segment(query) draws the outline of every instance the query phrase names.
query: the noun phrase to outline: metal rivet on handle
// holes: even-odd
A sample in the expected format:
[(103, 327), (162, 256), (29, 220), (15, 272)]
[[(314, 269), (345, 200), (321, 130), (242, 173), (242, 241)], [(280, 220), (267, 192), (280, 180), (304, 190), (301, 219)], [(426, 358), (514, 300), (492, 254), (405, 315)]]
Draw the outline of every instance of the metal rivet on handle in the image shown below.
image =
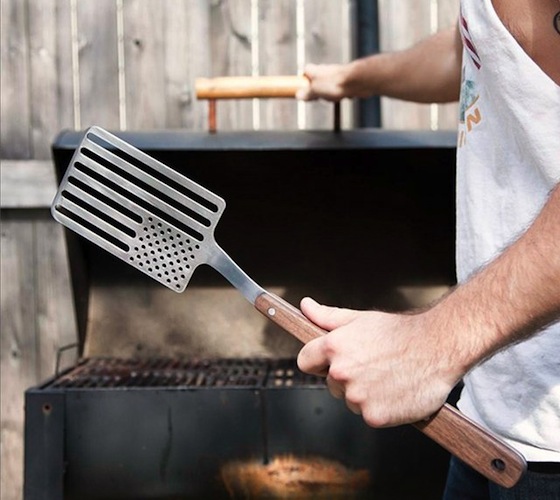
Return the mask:
[(273, 316), (277, 313), (276, 312), (275, 308), (271, 307), (267, 310), (267, 312), (269, 316)]
[(493, 460), (492, 460), (491, 464), (493, 469), (499, 472), (503, 472), (506, 468), (506, 465), (504, 461), (498, 458)]

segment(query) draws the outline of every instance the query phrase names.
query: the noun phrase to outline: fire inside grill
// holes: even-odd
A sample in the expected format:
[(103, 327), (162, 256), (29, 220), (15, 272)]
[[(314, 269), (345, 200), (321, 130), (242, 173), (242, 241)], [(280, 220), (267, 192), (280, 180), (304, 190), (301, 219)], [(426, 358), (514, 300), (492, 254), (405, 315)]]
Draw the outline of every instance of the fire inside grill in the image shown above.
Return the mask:
[(230, 359), (203, 359), (185, 360), (166, 358), (153, 358), (148, 360), (111, 358), (90, 358), (83, 360), (75, 367), (54, 380), (48, 387), (57, 388), (86, 388), (167, 387), (189, 388), (210, 387), (273, 387), (316, 386), (325, 384), (323, 379), (302, 373), (297, 367), (294, 359), (278, 359), (272, 360), (256, 358)]

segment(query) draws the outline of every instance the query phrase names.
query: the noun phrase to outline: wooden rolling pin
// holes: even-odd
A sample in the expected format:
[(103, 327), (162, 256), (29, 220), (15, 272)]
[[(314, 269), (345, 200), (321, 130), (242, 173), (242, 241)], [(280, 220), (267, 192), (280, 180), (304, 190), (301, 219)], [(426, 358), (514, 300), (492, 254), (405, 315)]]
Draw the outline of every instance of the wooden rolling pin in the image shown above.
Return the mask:
[(307, 78), (303, 76), (260, 76), (258, 77), (232, 77), (200, 78), (196, 79), (195, 84), (196, 95), (198, 99), (238, 99), (261, 98), (294, 98), (298, 89), (308, 86), (309, 82)]
[[(260, 76), (256, 77), (238, 76), (231, 77), (199, 78), (195, 79), (195, 91), (197, 99), (209, 101), (208, 115), (208, 124), (210, 133), (216, 133), (216, 101), (224, 99), (280, 98), (294, 98), (298, 89), (307, 87), (310, 81), (304, 76)], [(333, 116), (333, 131), (338, 133), (341, 129), (340, 102), (335, 102)]]

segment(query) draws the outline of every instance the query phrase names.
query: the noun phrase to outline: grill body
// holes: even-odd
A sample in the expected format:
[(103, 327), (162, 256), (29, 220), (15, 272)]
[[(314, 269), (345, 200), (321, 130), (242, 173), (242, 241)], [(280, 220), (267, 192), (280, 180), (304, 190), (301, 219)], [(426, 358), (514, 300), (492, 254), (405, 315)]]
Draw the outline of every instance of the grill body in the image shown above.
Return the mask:
[[(248, 459), (263, 463), (278, 456), (319, 457), (335, 461), (353, 470), (368, 470), (370, 483), (358, 498), (419, 498), (437, 498), (441, 493), (448, 457), (444, 451), (412, 427), (377, 430), (369, 428), (341, 402), (329, 396), (322, 380), (303, 375), (298, 371), (294, 360), (205, 360), (195, 369), (175, 369), (174, 381), (158, 385), (166, 379), (165, 370), (155, 375), (151, 369), (142, 370), (128, 360), (91, 359), (26, 394), (26, 498), (111, 499), (230, 498), (220, 474), (221, 468), (230, 461)], [(253, 375), (231, 378), (232, 365), (249, 366)], [(168, 364), (182, 364), (169, 359)]]
[[(329, 394), (322, 380), (299, 373), (294, 360), (300, 345), (282, 331), (240, 320), (260, 316), (221, 281), (217, 273), (199, 268), (184, 295), (173, 293), (77, 236), (67, 235), (79, 331), (79, 363), (26, 392), (25, 455), (25, 499), (153, 499), (229, 497), (219, 474), (222, 466), (232, 460), (252, 459), (265, 463), (277, 456), (324, 457), (354, 470), (368, 470), (370, 481), (363, 498), (440, 498), (449, 455), (412, 427), (372, 430)], [(332, 133), (219, 133), (213, 136), (177, 131), (118, 134), (128, 141), (223, 197), (229, 203), (215, 235), (218, 242), (260, 284), (269, 289), (279, 288), (293, 304), (308, 293), (323, 302), (358, 308), (404, 309), (412, 305), (397, 292), (399, 286), (446, 286), (454, 284), (454, 134), (371, 131)], [(52, 150), (60, 179), (82, 134), (66, 131), (57, 138)], [(199, 293), (210, 305), (200, 305)], [(242, 310), (234, 319), (227, 315)]]

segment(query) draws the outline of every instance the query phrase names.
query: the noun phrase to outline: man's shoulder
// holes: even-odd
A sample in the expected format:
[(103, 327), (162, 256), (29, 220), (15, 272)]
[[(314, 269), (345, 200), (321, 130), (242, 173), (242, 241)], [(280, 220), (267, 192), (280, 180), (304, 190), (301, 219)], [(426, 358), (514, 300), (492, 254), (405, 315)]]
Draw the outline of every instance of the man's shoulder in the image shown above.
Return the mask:
[(523, 49), (550, 78), (560, 85), (560, 40), (560, 35), (554, 27), (554, 19), (560, 10), (560, 2), (556, 0), (491, 0), (495, 10), (504, 25)]

